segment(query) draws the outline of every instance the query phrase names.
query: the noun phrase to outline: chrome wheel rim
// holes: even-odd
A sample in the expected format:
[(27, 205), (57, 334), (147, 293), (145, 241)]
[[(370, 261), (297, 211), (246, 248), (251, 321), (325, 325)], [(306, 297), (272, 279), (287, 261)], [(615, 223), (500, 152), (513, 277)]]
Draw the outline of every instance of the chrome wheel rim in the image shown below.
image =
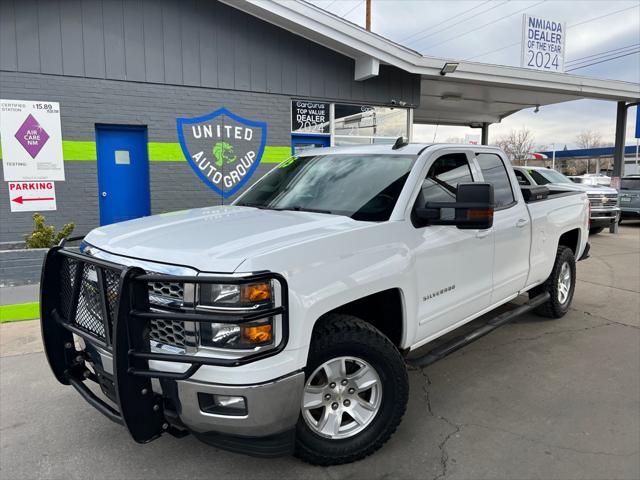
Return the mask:
[(561, 267), (560, 274), (558, 280), (557, 291), (557, 295), (558, 301), (562, 304), (566, 303), (569, 297), (571, 286), (571, 270), (568, 262), (564, 262)]
[(378, 373), (368, 362), (356, 357), (343, 356), (332, 359), (319, 366), (309, 377), (305, 385), (302, 402), (302, 415), (307, 426), (319, 436), (332, 439), (342, 439), (351, 437), (363, 431), (373, 420), (380, 410), (382, 395), (382, 384)]

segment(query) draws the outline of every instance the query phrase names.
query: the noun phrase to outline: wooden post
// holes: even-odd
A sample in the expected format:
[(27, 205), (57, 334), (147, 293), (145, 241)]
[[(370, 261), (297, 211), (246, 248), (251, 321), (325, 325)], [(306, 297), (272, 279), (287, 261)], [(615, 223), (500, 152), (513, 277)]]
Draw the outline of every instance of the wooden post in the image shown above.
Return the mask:
[(366, 29), (367, 31), (371, 31), (371, 0), (366, 0)]

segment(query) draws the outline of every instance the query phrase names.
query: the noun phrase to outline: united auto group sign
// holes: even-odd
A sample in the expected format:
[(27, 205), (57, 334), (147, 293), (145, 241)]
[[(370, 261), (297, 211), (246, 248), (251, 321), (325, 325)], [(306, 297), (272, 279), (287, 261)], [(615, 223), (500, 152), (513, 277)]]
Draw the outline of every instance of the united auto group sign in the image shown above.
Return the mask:
[(233, 113), (224, 107), (207, 115), (191, 118), (177, 118), (178, 136), (184, 155), (194, 171), (205, 184), (224, 198), (230, 197), (239, 191), (254, 173), (263, 155), (266, 143), (267, 131), (266, 123), (243, 118)]

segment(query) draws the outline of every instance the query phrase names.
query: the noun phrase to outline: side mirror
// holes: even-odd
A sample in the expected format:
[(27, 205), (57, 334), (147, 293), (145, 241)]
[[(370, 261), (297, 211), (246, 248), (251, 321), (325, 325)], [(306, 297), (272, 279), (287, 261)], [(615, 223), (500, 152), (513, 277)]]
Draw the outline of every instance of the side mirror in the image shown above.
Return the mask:
[[(488, 183), (462, 183), (457, 186), (456, 202), (427, 202), (424, 208), (415, 208), (415, 215), (425, 225), (454, 225), (461, 229), (487, 229), (492, 227), (494, 210), (494, 193), (493, 186)], [(443, 218), (442, 209), (454, 209), (455, 213), (452, 218)]]

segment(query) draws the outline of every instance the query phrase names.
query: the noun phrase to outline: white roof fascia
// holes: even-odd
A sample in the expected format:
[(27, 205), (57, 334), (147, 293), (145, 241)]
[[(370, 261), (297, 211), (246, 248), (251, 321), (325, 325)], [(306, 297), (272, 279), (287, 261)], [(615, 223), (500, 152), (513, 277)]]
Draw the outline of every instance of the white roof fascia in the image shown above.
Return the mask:
[[(472, 82), (488, 85), (519, 87), (523, 89), (563, 93), (581, 98), (635, 101), (640, 99), (640, 83), (596, 79), (561, 73), (545, 72), (516, 67), (462, 61), (422, 56), (418, 52), (393, 42), (302, 0), (219, 0), (233, 7), (354, 59), (369, 57), (409, 72), (431, 78), (436, 77), (448, 81)], [(455, 72), (442, 77), (439, 72), (447, 61), (460, 63)]]

